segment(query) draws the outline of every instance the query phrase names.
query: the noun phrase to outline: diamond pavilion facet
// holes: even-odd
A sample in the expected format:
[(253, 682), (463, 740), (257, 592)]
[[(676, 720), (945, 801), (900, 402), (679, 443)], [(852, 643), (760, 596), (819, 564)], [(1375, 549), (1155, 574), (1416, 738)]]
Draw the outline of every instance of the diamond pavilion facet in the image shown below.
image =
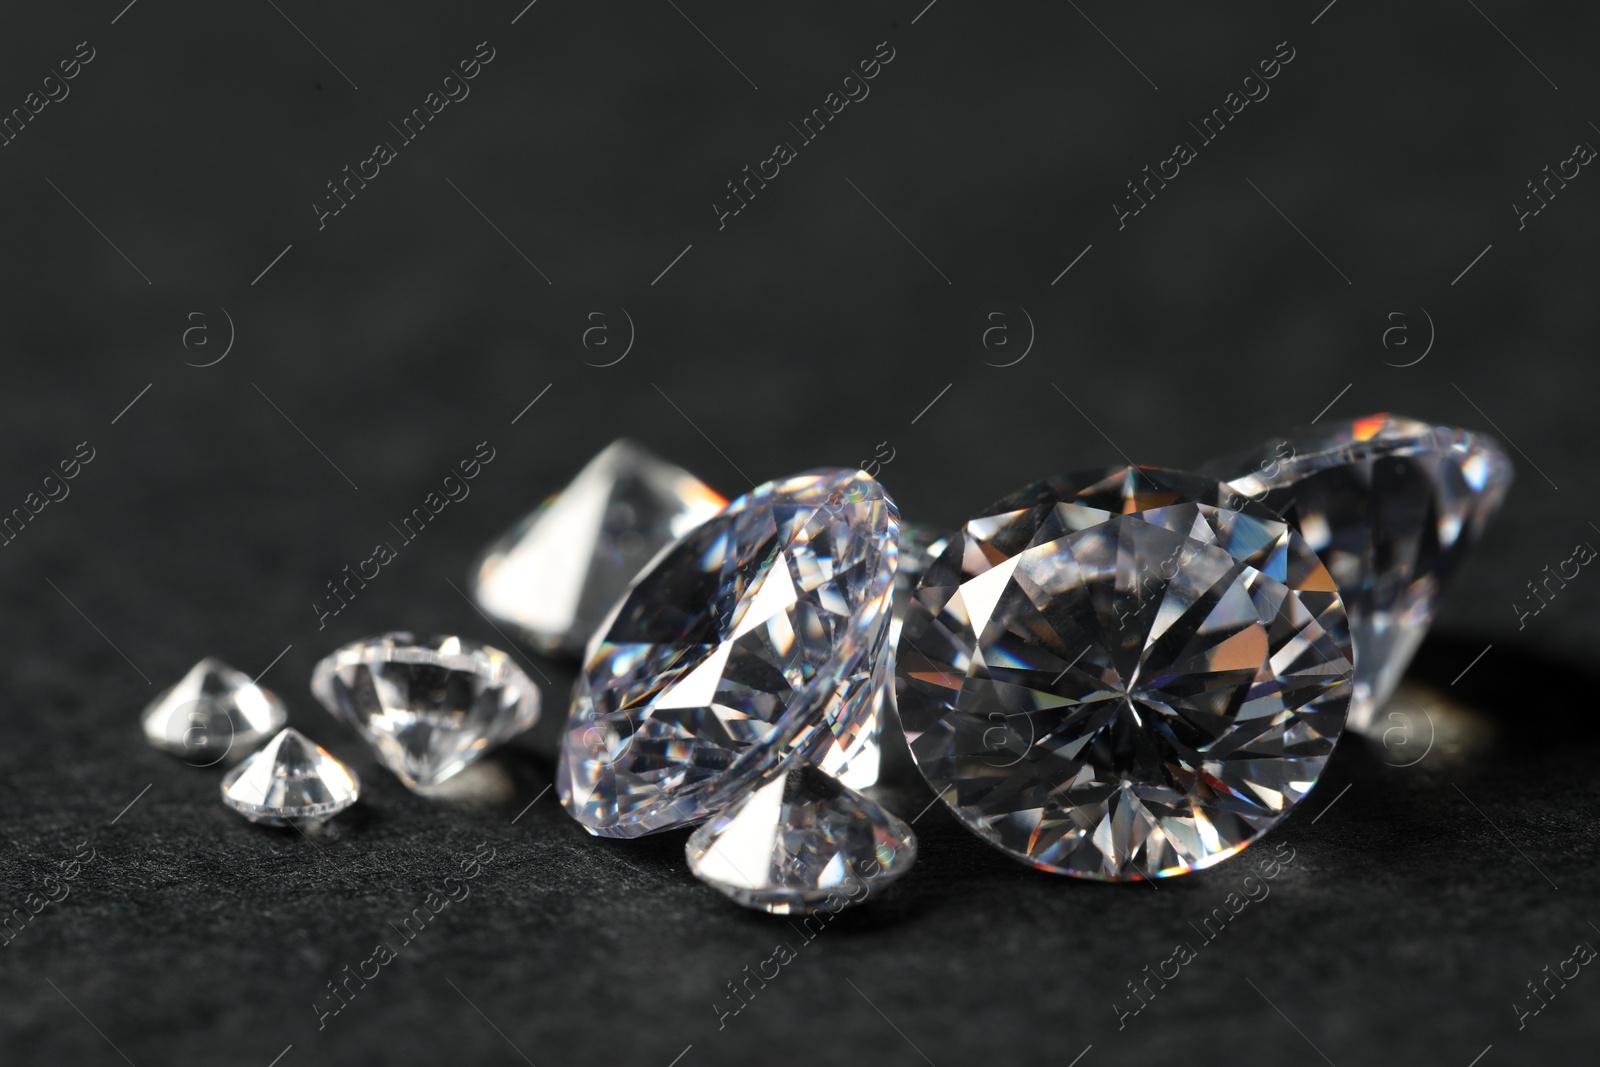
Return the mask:
[(891, 592), (897, 560), (898, 510), (877, 482), (859, 470), (824, 469), (768, 483), (740, 498), (664, 552), (635, 583), (597, 634), (574, 695), (557, 770), (557, 790), (569, 813), (594, 834), (630, 838), (699, 821), (773, 774), (791, 758), (815, 761), (831, 774), (847, 777), (877, 733)]
[(905, 621), (896, 669), (898, 706), (913, 756), (937, 794), (973, 833), (1019, 860), (1052, 871), (1108, 881), (1178, 875), (1222, 861), (1271, 827), (1313, 786), (1342, 729), (1352, 673), (1349, 629), (1332, 577), (1297, 532), (1266, 508), (1242, 500), (1214, 481), (1155, 468), (1125, 467), (1040, 481), (1004, 499), (970, 522), (925, 572)]
[(297, 821), (320, 822), (353, 805), (359, 797), (359, 779), (348, 767), (293, 728), (285, 728), (263, 748), (228, 773), (220, 784), (223, 802), (253, 822), (281, 827)]
[(1512, 463), (1494, 440), (1478, 433), (1380, 414), (1307, 429), (1268, 442), (1243, 457), (1208, 465), (1209, 472), (1228, 479), (1236, 491), (1262, 503), (1292, 521), (1333, 574), (1348, 613), (1356, 650), (1356, 680), (1348, 721), (1352, 730), (1369, 731), (1432, 623), (1442, 589), (1503, 500), (1513, 478)]
[(725, 505), (724, 499), (683, 469), (659, 459), (631, 441), (620, 438), (594, 457), (566, 488), (512, 528), (486, 551), (474, 568), (471, 581), (475, 601), (491, 617), (516, 628), (529, 643), (544, 651), (577, 655), (626, 587), (657, 552)]
[(288, 713), (280, 700), (270, 691), (257, 685), (249, 676), (210, 656), (197, 663), (181, 680), (158, 696), (142, 713), (142, 726), (149, 744), (177, 755), (196, 766), (212, 766), (230, 755), (237, 757), (245, 755), (286, 725)]
[(905, 873), (916, 860), (916, 839), (909, 826), (874, 802), (813, 767), (800, 764), (716, 814), (691, 835), (685, 848), (690, 869), (697, 877), (743, 906), (778, 914), (813, 911), (824, 907), (833, 912), (857, 903)]
[(315, 668), (311, 689), (329, 712), (351, 725), (368, 741), (381, 761), (411, 789), (425, 789), (445, 781), (491, 749), (534, 724), (540, 715), (539, 689), (505, 652), (456, 637), (438, 637), (422, 641), (403, 631), (352, 643), (327, 656)]

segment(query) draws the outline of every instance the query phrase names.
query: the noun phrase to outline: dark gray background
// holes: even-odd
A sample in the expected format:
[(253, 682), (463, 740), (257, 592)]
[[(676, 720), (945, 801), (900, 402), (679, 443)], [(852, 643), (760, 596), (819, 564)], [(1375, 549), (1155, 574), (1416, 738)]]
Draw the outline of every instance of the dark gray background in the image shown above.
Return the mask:
[[(70, 890), (0, 952), (0, 1048), (7, 1063), (440, 1064), (970, 1063), (1425, 1063), (1592, 1063), (1600, 980), (1589, 967), (1519, 1031), (1513, 1001), (1596, 930), (1595, 577), (1586, 572), (1520, 631), (1517, 598), (1596, 530), (1594, 443), (1597, 194), (1588, 168), (1520, 231), (1513, 203), (1580, 141), (1600, 144), (1593, 9), (1493, 2), (1107, 5), (596, 3), (230, 5), (117, 1), (16, 7), (0, 15), (0, 113), (10, 111), (85, 39), (97, 56), (0, 156), (5, 208), (0, 512), (18, 505), (83, 440), (97, 457), (1, 554), (0, 904), (15, 908), (83, 840), (97, 851)], [(894, 453), (880, 475), (910, 518), (950, 523), (1033, 477), (1120, 458), (1184, 466), (1320, 415), (1330, 420), (1385, 409), (1503, 434), (1520, 469), (1509, 504), (1455, 588), (1413, 674), (1442, 694), (1433, 749), (1344, 745), (1314, 796), (1273, 836), (1297, 850), (1285, 874), (1123, 1031), (1111, 1006), (1247, 874), (1245, 862), (1151, 887), (1085, 885), (1032, 872), (981, 846), (938, 809), (919, 819), (923, 860), (891, 897), (838, 919), (722, 1030), (712, 1005), (794, 931), (782, 920), (740, 912), (687, 875), (677, 834), (630, 844), (589, 840), (544, 793), (571, 671), (545, 660), (547, 720), (497, 762), (518, 784), (495, 805), (445, 806), (413, 798), (315, 705), (304, 686), (314, 661), (341, 642), (399, 626), (498, 640), (458, 591), (475, 550), (624, 432), (732, 494), (771, 476)], [(205, 653), (259, 673), (265, 676), (291, 703), (293, 722), (360, 769), (368, 799), (317, 842), (251, 827), (216, 803), (217, 778), (146, 747), (137, 710)], [(481, 840), (497, 850), (467, 901), (452, 906), (320, 1033), (312, 1004)], [(481, 478), (322, 631), (311, 603), (485, 439), (498, 451)], [(884, 40), (896, 58), (724, 231), (711, 204)], [(1176, 180), (1120, 231), (1112, 204), (1284, 40), (1296, 58)], [(485, 39), (496, 58), (345, 210), (319, 231), (312, 204)], [(913, 779), (890, 799), (909, 818), (929, 797)]]

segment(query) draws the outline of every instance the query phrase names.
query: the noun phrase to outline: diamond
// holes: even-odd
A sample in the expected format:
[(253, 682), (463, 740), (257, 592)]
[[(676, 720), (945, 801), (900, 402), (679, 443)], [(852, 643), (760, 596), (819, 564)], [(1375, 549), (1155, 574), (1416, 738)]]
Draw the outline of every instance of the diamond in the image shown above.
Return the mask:
[(1342, 729), (1353, 670), (1347, 621), (1331, 576), (1302, 538), (1282, 518), (1202, 477), (1154, 468), (1122, 467), (1039, 481), (998, 502), (972, 521), (925, 572), (907, 616), (896, 669), (898, 706), (914, 759), (933, 789), (970, 831), (1019, 860), (1049, 871), (1107, 880), (1130, 880), (1181, 874), (1221, 862), (1275, 824), (1315, 783)]
[(1311, 427), (1268, 442), (1239, 459), (1208, 465), (1210, 472), (1229, 479), (1233, 489), (1268, 506), (1292, 521), (1333, 574), (1348, 613), (1356, 650), (1356, 676), (1349, 717), (1350, 728), (1369, 732), (1432, 623), (1441, 591), (1504, 498), (1513, 478), (1512, 463), (1494, 440), (1479, 434), (1384, 413), (1322, 427)]
[(876, 803), (812, 766), (797, 766), (729, 806), (694, 831), (686, 845), (687, 860), (694, 875), (743, 906), (780, 915), (823, 909), (835, 912), (866, 897), (907, 872), (916, 859), (916, 839), (910, 827)]
[(931, 562), (941, 554), (956, 535), (950, 532), (908, 522), (902, 522), (899, 541), (899, 560), (895, 578), (890, 633), (891, 648), (897, 647), (904, 619), (921, 577)]
[(819, 763), (830, 774), (847, 777), (867, 757), (874, 765), (891, 591), (897, 559), (898, 510), (879, 484), (860, 470), (823, 469), (767, 483), (735, 501), (663, 553), (638, 579), (597, 634), (576, 688), (557, 767), (557, 790), (569, 813), (597, 836), (633, 837), (700, 821), (795, 757)]
[(320, 822), (353, 805), (359, 797), (360, 783), (353, 771), (293, 728), (285, 728), (260, 750), (227, 774), (221, 785), (222, 801), (252, 822), (282, 827), (298, 821)]
[(317, 663), (311, 690), (329, 711), (355, 728), (373, 748), (381, 761), (412, 790), (423, 790), (444, 782), (494, 747), (534, 724), (539, 717), (540, 697), (537, 687), (505, 652), (451, 635), (420, 641), (410, 633), (396, 632), (346, 645)]
[(249, 676), (210, 656), (197, 663), (180, 681), (157, 696), (142, 713), (142, 726), (149, 744), (180, 756), (194, 766), (212, 766), (232, 754), (244, 755), (286, 725), (288, 713), (280, 700), (270, 691), (258, 686)]
[(631, 441), (620, 438), (594, 457), (565, 489), (518, 523), (484, 553), (470, 577), (476, 602), (490, 617), (515, 627), (529, 643), (543, 651), (579, 654), (608, 611), (638, 573), (661, 549), (725, 506), (725, 500), (686, 471), (656, 457)]

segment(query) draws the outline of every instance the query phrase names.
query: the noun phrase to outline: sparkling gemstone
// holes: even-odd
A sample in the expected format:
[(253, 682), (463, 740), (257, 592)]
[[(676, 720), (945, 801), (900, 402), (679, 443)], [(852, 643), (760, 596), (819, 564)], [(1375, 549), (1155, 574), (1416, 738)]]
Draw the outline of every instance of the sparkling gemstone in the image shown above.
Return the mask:
[(149, 744), (180, 756), (195, 766), (212, 766), (230, 755), (243, 756), (283, 727), (287, 721), (287, 712), (281, 701), (270, 691), (258, 686), (249, 676), (210, 656), (197, 663), (181, 680), (155, 698), (142, 713), (142, 726)]
[(1208, 465), (1209, 472), (1228, 479), (1234, 489), (1289, 518), (1332, 572), (1348, 613), (1356, 651), (1356, 677), (1349, 718), (1351, 729), (1370, 731), (1433, 621), (1442, 589), (1502, 502), (1513, 478), (1512, 463), (1494, 440), (1484, 435), (1385, 414), (1307, 429), (1268, 442), (1243, 457)]
[(281, 826), (300, 820), (320, 822), (351, 806), (358, 799), (360, 787), (356, 773), (293, 728), (285, 728), (260, 750), (229, 772), (221, 784), (223, 802), (253, 822)]
[(874, 767), (892, 583), (897, 561), (898, 510), (877, 482), (859, 470), (825, 469), (767, 483), (736, 500), (667, 550), (640, 576), (596, 636), (574, 694), (557, 771), (557, 790), (569, 813), (594, 834), (630, 838), (700, 821), (775, 772), (792, 757), (808, 760), (847, 780), (868, 750)]
[(922, 575), (931, 561), (941, 554), (956, 535), (951, 532), (903, 521), (899, 541), (899, 558), (894, 586), (890, 636), (891, 648), (897, 647), (904, 618)]
[(725, 506), (725, 500), (683, 469), (659, 459), (632, 442), (622, 438), (595, 456), (566, 488), (522, 520), (484, 553), (470, 578), (475, 599), (486, 615), (516, 628), (529, 643), (543, 651), (578, 654), (634, 577), (661, 549)]
[(419, 640), (409, 633), (399, 632), (348, 644), (317, 663), (311, 690), (329, 711), (355, 728), (372, 746), (380, 760), (411, 789), (424, 790), (444, 782), (490, 750), (537, 722), (541, 701), (537, 687), (505, 652), (453, 636)]
[(741, 905), (778, 914), (813, 911), (825, 907), (833, 913), (860, 901), (906, 872), (916, 860), (916, 840), (910, 826), (869, 799), (812, 766), (798, 765), (718, 813), (692, 833), (685, 848), (690, 869), (697, 877)]
[(1279, 516), (1202, 477), (1147, 467), (1121, 467), (1040, 481), (996, 503), (971, 522), (925, 572), (905, 621), (897, 668), (897, 703), (914, 759), (936, 793), (971, 831), (1013, 857), (1046, 870), (1109, 881), (1179, 875), (1224, 860), (1271, 827), (1314, 785), (1342, 729), (1353, 673), (1347, 620), (1332, 578), (1304, 540)]

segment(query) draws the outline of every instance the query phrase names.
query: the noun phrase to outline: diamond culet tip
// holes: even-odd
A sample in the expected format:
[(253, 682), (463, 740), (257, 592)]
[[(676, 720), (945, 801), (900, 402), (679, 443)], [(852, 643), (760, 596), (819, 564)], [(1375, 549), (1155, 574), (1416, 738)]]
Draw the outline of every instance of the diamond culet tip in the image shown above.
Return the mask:
[(295, 729), (285, 728), (261, 749), (227, 774), (220, 785), (223, 803), (254, 823), (275, 826), (322, 822), (350, 807), (359, 799), (360, 783), (356, 773)]
[(441, 784), (496, 747), (536, 723), (540, 712), (540, 690), (507, 653), (457, 636), (420, 639), (410, 633), (398, 632), (354, 642), (335, 651), (316, 665), (311, 690), (330, 713), (356, 730), (378, 757), (409, 789), (424, 791)]
[(797, 756), (847, 778), (865, 766), (876, 767), (891, 592), (897, 564), (898, 511), (880, 484), (860, 470), (824, 469), (766, 483), (737, 500), (663, 551), (617, 603), (597, 634), (574, 693), (557, 769), (557, 791), (569, 814), (597, 836), (632, 837), (699, 822)]
[(1252, 842), (1278, 822), (1313, 785), (1343, 728), (1354, 666), (1347, 619), (1332, 578), (1303, 538), (1281, 517), (1209, 478), (1156, 468), (1118, 467), (1039, 481), (997, 502), (969, 523), (926, 568), (908, 607), (897, 662), (897, 702), (915, 763), (937, 795), (980, 838), (1024, 863), (1052, 872), (1115, 881), (1171, 876), (1216, 864)]

